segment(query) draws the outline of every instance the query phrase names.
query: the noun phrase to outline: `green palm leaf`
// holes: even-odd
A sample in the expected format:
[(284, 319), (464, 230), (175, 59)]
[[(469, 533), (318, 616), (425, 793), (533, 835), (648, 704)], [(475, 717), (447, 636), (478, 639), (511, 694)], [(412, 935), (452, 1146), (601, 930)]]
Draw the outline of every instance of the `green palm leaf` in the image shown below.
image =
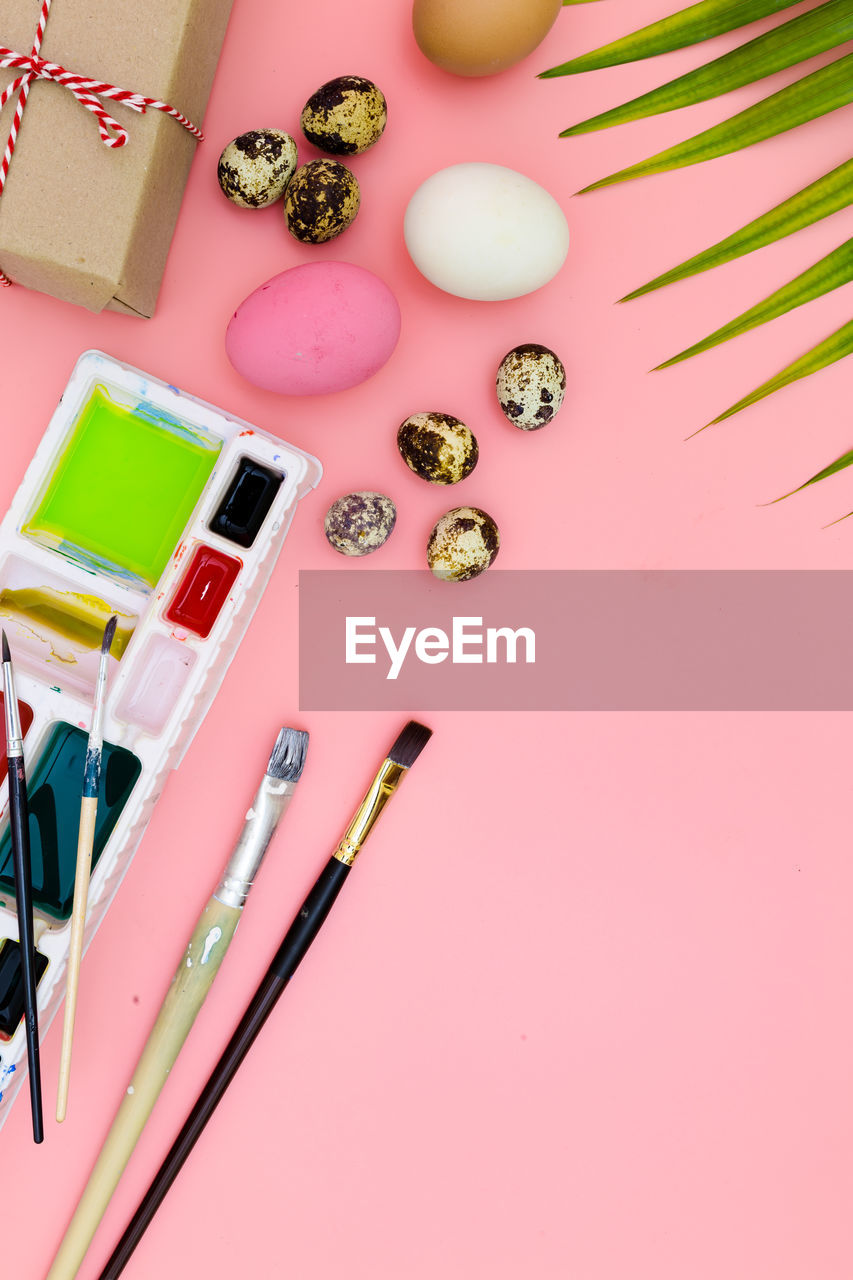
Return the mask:
[(846, 242), (787, 284), (759, 303), (697, 343), (656, 367), (660, 370), (679, 363), (759, 326), (853, 280), (853, 239)]
[(803, 483), (787, 493), (774, 500), (766, 505), (772, 505), (789, 497), (816, 483), (837, 473), (853, 464), (853, 450), (844, 454)]
[(758, 388), (712, 420), (708, 426), (719, 423), (784, 387), (812, 374), (853, 353), (853, 319)]
[(736, 29), (793, 6), (798, 0), (700, 0), (700, 2), (605, 46), (541, 73), (543, 78), (552, 78), (621, 64), (642, 59), (704, 41), (717, 35)]
[(728, 154), (791, 129), (801, 124), (835, 110), (853, 101), (853, 54), (848, 54), (810, 74), (719, 124), (644, 161), (601, 179), (583, 189), (583, 193), (632, 179), (691, 165)]
[(728, 262), (783, 238), (848, 206), (853, 202), (853, 158), (721, 241), (626, 295), (621, 301), (629, 301), (658, 289)]
[[(714, 98), (841, 46), (853, 38), (853, 0), (815, 0), (805, 11), (710, 62), (628, 102), (571, 126), (561, 136), (573, 136), (666, 112)], [(853, 102), (853, 53), (848, 53), (696, 136), (589, 185), (586, 192), (632, 179), (688, 166), (731, 153), (783, 133)], [(701, 0), (660, 21), (542, 73), (547, 79), (639, 60), (698, 43), (792, 8), (798, 0)], [(851, 158), (727, 237), (628, 294), (624, 302), (757, 250), (853, 204), (853, 162)], [(853, 238), (751, 308), (658, 367), (666, 368), (756, 327), (853, 280)], [(708, 423), (709, 427), (723, 421), (781, 389), (853, 354), (853, 319)], [(802, 489), (853, 464), (853, 449), (806, 481)], [(587, 3), (592, 0), (564, 0), (564, 4)]]
[(732, 51), (627, 103), (595, 116), (564, 130), (560, 137), (574, 136), (663, 113), (708, 100), (767, 77), (794, 64), (836, 47), (853, 37), (853, 0), (829, 0), (823, 4), (767, 32)]

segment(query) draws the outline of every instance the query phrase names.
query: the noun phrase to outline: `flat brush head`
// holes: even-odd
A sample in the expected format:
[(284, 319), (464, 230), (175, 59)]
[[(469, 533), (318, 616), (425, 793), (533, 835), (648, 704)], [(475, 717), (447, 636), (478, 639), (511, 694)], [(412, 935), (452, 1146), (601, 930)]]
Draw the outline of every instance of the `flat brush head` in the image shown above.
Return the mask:
[(107, 623), (104, 632), (101, 649), (102, 654), (108, 654), (110, 650), (117, 626), (117, 616), (112, 615)]
[(278, 779), (297, 782), (303, 770), (307, 751), (309, 736), (307, 732), (285, 727), (281, 729), (269, 759), (266, 774)]
[(432, 735), (432, 730), (415, 721), (409, 721), (398, 736), (388, 754), (387, 758), (402, 767), (407, 769), (411, 767)]
[(2, 661), (5, 663), (11, 662), (11, 657), (7, 637), (4, 629), (2, 632)]

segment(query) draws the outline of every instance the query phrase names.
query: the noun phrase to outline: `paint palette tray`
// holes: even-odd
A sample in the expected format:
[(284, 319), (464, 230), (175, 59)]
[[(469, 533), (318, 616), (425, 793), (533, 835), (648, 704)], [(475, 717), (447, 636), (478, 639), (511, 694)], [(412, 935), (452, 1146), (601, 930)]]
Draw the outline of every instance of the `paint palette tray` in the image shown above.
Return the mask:
[[(300, 499), (319, 482), (322, 469), (317, 459), (190, 395), (93, 350), (82, 354), (0, 529), (0, 622), (10, 642), (21, 709), (28, 783), (40, 1031), (46, 1030), (64, 995), (83, 769), (102, 634), (109, 616), (119, 617), (109, 669), (102, 768), (85, 941), (92, 939), (132, 858), (169, 772), (178, 765), (213, 699), (266, 586)], [(26, 1073), (20, 962), (8, 818), (5, 754), (0, 765), (0, 1126)]]

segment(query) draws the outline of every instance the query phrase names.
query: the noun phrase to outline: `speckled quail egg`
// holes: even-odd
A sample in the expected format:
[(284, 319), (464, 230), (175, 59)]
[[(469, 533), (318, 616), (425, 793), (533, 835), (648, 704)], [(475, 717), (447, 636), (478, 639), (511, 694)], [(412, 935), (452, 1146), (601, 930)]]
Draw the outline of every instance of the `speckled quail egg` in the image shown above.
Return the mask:
[(436, 524), (428, 541), (427, 558), (430, 569), (436, 577), (449, 581), (466, 581), (479, 575), (491, 565), (498, 553), (500, 542), (499, 530), (493, 518), (478, 508), (460, 507), (447, 512)]
[(333, 502), (326, 514), (324, 524), (325, 534), (332, 547), (343, 555), (352, 556), (362, 556), (372, 553), (383, 545), (391, 535), (396, 521), (396, 508), (391, 499), (377, 492), (363, 491), (344, 495)]
[(387, 117), (387, 105), (384, 96), (375, 84), (361, 76), (340, 76), (322, 85), (309, 99), (301, 113), (301, 127), (307, 139), (320, 150), (335, 155), (351, 155), (363, 153), (378, 140), (385, 128)]
[(218, 180), (223, 193), (239, 207), (254, 209), (265, 208), (280, 199), (297, 165), (297, 147), (289, 133), (274, 129), (260, 129), (247, 132), (232, 140), (222, 151), (218, 164)]
[(526, 431), (538, 430), (549, 423), (562, 405), (566, 386), (566, 373), (562, 363), (555, 353), (546, 347), (532, 343), (518, 346), (506, 355), (499, 366), (496, 383), (497, 396), (503, 413), (517, 427)]
[(352, 223), (359, 209), (360, 199), (359, 185), (351, 171), (338, 161), (325, 159), (310, 162), (297, 169), (288, 185), (285, 198), (285, 216), (289, 231), (298, 241), (316, 244), (323, 243), (339, 235)]
[(399, 427), (397, 437), (398, 448), (403, 459), (413, 472), (431, 483), (441, 485), (453, 484), (468, 476), (477, 464), (479, 453), (477, 441), (467, 426), (453, 416), (437, 412), (425, 412), (410, 416)]

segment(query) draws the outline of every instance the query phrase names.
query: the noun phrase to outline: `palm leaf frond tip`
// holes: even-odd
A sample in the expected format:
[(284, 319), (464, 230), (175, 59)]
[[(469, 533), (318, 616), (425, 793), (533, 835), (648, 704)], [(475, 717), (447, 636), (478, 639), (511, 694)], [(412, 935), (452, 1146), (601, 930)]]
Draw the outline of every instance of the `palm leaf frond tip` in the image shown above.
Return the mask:
[(647, 58), (710, 39), (717, 35), (739, 28), (793, 6), (799, 0), (700, 0), (700, 2), (602, 47), (541, 73), (541, 78), (551, 78), (618, 65)]
[(702, 340), (657, 366), (655, 370), (661, 370), (693, 357), (778, 317), (853, 280), (853, 238), (843, 244), (788, 283), (748, 310)]
[[(764, 505), (773, 505), (837, 473), (853, 464), (853, 451), (848, 451), (837, 459), (794, 489)], [(846, 519), (847, 515), (840, 518)]]
[(853, 38), (853, 0), (829, 0), (815, 9), (805, 12), (722, 56), (624, 104), (590, 118), (564, 130), (560, 137), (575, 136), (664, 113), (709, 100), (748, 85), (833, 48)]
[(658, 289), (721, 265), (775, 242), (848, 206), (853, 202), (853, 158), (841, 165), (726, 238), (626, 295), (621, 301), (630, 301)]
[(621, 182), (699, 163), (726, 155), (778, 135), (853, 102), (853, 52), (808, 75), (713, 127), (641, 162), (603, 178), (583, 189), (581, 194)]
[(853, 319), (748, 395), (712, 420), (707, 426), (716, 425), (773, 393), (836, 362), (841, 359), (853, 354)]

